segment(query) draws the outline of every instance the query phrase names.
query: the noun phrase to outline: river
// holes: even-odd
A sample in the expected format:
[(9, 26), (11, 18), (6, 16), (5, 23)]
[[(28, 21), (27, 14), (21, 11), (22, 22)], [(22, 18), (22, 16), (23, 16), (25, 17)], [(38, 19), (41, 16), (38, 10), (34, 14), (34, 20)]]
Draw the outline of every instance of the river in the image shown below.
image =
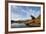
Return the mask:
[(28, 27), (23, 23), (12, 23), (11, 26), (13, 28), (21, 28)]

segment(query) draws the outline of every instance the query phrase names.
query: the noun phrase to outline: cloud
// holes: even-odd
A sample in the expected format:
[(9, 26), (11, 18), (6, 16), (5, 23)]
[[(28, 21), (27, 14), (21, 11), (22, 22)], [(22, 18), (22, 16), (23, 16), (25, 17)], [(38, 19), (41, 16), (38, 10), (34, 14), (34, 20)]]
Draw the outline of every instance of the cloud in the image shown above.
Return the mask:
[(32, 14), (36, 19), (40, 14), (42, 12), (39, 11), (35, 12), (34, 10)]
[(11, 10), (12, 16), (11, 15), (12, 20), (22, 20), (31, 19), (31, 15), (35, 16), (33, 17), (38, 17), (40, 13), (40, 8), (39, 7), (35, 7), (27, 6), (11, 6)]

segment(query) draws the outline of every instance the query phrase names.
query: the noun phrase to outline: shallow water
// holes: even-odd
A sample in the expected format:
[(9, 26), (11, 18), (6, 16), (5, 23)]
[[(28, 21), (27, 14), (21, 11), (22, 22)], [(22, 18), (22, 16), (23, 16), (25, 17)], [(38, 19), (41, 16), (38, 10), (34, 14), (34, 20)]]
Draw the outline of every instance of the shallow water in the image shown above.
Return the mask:
[(32, 27), (40, 27), (40, 25), (36, 24), (32, 24), (29, 26), (25, 25), (27, 24), (21, 23), (12, 23), (11, 26), (11, 28), (21, 28)]
[(12, 23), (11, 26), (13, 28), (21, 28), (28, 27), (23, 23)]

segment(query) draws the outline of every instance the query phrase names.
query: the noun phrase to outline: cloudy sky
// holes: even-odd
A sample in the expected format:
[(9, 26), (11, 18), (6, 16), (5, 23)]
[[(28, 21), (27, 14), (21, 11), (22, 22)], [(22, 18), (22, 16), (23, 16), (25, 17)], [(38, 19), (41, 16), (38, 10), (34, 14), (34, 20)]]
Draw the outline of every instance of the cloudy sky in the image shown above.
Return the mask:
[(40, 7), (32, 6), (19, 6), (11, 5), (11, 19), (14, 20), (22, 20), (31, 19), (31, 15), (33, 15), (36, 19), (40, 14), (40, 10), (41, 12)]

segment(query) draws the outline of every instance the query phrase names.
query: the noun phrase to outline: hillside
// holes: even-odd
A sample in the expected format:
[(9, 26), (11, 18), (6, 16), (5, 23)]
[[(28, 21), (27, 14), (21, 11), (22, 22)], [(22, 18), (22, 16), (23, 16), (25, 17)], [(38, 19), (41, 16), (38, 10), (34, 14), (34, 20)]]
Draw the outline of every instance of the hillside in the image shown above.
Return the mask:
[(11, 23), (23, 23), (28, 26), (34, 26), (32, 27), (36, 26), (40, 26), (41, 21), (40, 23), (41, 20), (40, 19), (40, 14), (38, 17), (34, 19), (28, 20), (20, 21), (22, 20), (15, 21), (11, 20)]

